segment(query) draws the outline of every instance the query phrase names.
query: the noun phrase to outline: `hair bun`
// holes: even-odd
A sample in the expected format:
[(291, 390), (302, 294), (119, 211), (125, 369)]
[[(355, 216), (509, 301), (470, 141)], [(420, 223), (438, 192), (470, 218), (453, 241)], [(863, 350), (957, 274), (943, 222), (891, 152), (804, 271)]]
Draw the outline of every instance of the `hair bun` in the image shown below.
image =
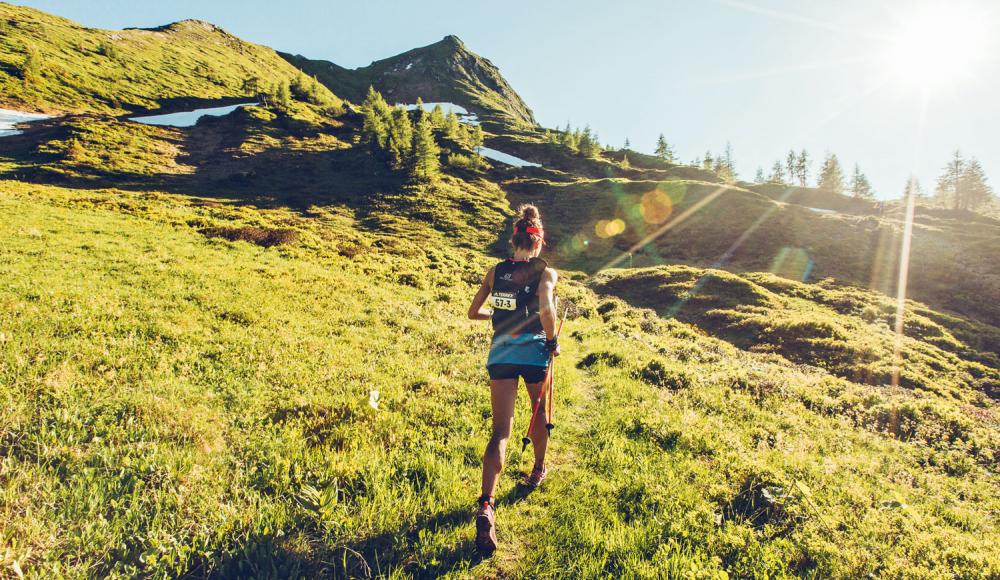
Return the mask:
[(522, 204), (518, 209), (521, 215), (521, 219), (526, 220), (535, 220), (539, 219), (539, 212), (536, 206), (529, 204)]

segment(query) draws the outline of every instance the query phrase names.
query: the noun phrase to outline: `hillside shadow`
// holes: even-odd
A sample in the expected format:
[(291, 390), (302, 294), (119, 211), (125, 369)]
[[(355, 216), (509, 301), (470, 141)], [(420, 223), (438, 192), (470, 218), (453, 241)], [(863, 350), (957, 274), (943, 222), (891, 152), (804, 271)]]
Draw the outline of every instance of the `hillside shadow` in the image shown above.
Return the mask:
[[(62, 154), (39, 152), (39, 144), (71, 139), (70, 131), (60, 119), (38, 124), (21, 135), (4, 139), (3, 154), (20, 167), (11, 176), (21, 181), (79, 189), (113, 188), (136, 192), (160, 192), (215, 200), (220, 203), (268, 208), (284, 207), (308, 216), (310, 206), (344, 205), (356, 212), (363, 220), (386, 194), (396, 191), (405, 184), (405, 176), (389, 169), (385, 163), (362, 148), (347, 146), (352, 130), (346, 127), (336, 128), (316, 126), (290, 119), (283, 119), (273, 127), (254, 126), (245, 113), (239, 111), (223, 117), (203, 117), (195, 127), (171, 129), (171, 136), (159, 137), (157, 142), (176, 149), (175, 162), (183, 171), (146, 174), (75, 167), (69, 172), (60, 171)], [(266, 145), (262, 143), (289, 136), (304, 144), (299, 148), (289, 148), (285, 143)]]

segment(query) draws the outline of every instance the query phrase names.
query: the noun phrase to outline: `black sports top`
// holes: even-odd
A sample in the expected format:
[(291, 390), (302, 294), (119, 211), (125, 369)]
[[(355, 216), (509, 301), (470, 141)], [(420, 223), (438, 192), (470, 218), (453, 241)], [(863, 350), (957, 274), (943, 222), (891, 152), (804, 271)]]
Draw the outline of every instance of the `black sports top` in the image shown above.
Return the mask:
[(515, 260), (509, 259), (499, 263), (495, 268), (489, 303), (493, 309), (492, 320), (495, 335), (539, 334), (544, 332), (539, 315), (539, 304), (537, 293), (541, 277), (548, 264), (540, 258), (533, 258), (529, 260)]

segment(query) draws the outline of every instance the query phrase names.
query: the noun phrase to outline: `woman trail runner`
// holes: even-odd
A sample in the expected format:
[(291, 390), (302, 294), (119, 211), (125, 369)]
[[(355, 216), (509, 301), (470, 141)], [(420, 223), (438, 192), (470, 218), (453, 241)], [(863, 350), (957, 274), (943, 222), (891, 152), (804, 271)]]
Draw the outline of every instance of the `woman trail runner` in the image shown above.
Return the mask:
[[(531, 400), (544, 406), (544, 385), (551, 357), (559, 355), (554, 296), (557, 273), (538, 257), (544, 243), (543, 227), (537, 207), (525, 204), (518, 209), (520, 216), (515, 224), (512, 238), (513, 256), (489, 269), (469, 309), (469, 318), (476, 320), (492, 320), (494, 332), (487, 362), (490, 383), (493, 418), (492, 433), (483, 458), (482, 495), (479, 500), (476, 543), (481, 550), (492, 552), (497, 546), (494, 509), (494, 497), (504, 462), (507, 443), (512, 431), (515, 402), (519, 378), (523, 377)], [(526, 482), (531, 488), (538, 487), (547, 475), (544, 461), (549, 436), (543, 412), (537, 415), (530, 429), (535, 458), (534, 467)]]

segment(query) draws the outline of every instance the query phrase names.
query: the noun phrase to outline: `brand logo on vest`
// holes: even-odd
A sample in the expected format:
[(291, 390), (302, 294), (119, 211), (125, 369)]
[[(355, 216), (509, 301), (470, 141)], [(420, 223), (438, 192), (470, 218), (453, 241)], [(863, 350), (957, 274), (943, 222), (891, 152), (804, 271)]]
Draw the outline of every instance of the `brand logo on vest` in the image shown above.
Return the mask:
[(512, 274), (508, 272), (509, 273), (505, 273), (502, 277), (502, 279), (507, 280), (511, 280), (512, 278)]

